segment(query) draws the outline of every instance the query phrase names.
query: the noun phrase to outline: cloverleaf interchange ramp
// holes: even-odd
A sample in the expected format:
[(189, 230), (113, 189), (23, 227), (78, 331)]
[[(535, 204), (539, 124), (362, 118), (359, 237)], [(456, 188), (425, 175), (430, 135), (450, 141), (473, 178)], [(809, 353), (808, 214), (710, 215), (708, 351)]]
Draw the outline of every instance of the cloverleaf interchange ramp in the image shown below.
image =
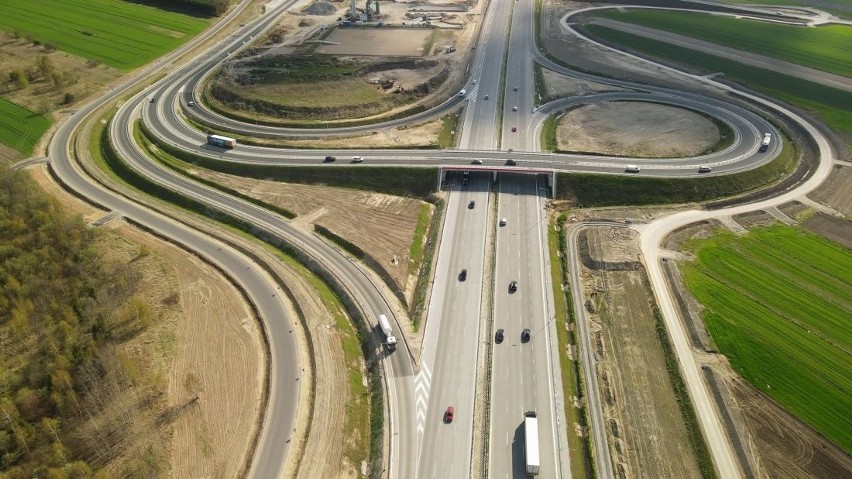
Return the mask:
[[(190, 127), (177, 112), (191, 98), (197, 81), (223, 58), (201, 56), (145, 93), (139, 94), (121, 108), (110, 126), (110, 136), (116, 150), (140, 175), (224, 212), (244, 219), (296, 248), (348, 292), (366, 321), (393, 310), (360, 267), (322, 240), (291, 227), (285, 219), (259, 207), (183, 178), (148, 159), (133, 142), (132, 125), (139, 114), (157, 137), (187, 151), (229, 161), (299, 165), (310, 164), (326, 154), (305, 150), (287, 150), (242, 146), (226, 153), (211, 151), (203, 147), (204, 135)], [(294, 414), (294, 388), (285, 385), (294, 383), (297, 369), (288, 366), (298, 364), (286, 324), (272, 318), (287, 318), (270, 279), (245, 258), (197, 232), (114, 194), (85, 177), (64, 149), (78, 120), (62, 125), (51, 147), (53, 169), (68, 187), (95, 202), (180, 243), (215, 262), (241, 285), (265, 321), (271, 352), (270, 400), (252, 471), (257, 478), (276, 474), (283, 460), (282, 446)], [(623, 82), (612, 83), (647, 92), (613, 94), (592, 99), (650, 99), (705, 111), (731, 125), (738, 137), (731, 148), (708, 157), (669, 161), (642, 161), (643, 169), (651, 170), (653, 175), (668, 176), (694, 175), (699, 164), (714, 164), (714, 171), (724, 172), (756, 167), (770, 160), (779, 147), (765, 154), (756, 154), (761, 132), (776, 131), (767, 121), (740, 108), (707, 97)], [(571, 171), (621, 172), (632, 159), (604, 159), (587, 156), (541, 154), (534, 152), (495, 152), (490, 144), (481, 149), (469, 151), (400, 150), (350, 150), (346, 153), (367, 155), (371, 164), (402, 166), (462, 166), (479, 157), (493, 164), (510, 158), (518, 159), (521, 173), (524, 167)], [(410, 379), (416, 370), (407, 351), (403, 348), (385, 362), (390, 379), (391, 411), (390, 426), (396, 441), (391, 447), (391, 477), (413, 477), (415, 442), (412, 438), (415, 400)], [(235, 34), (225, 52), (233, 52), (245, 37), (256, 35), (287, 8), (284, 4)], [(538, 141), (535, 134), (548, 114), (566, 107), (569, 99), (540, 107), (524, 132), (527, 144)], [(643, 250), (651, 263), (662, 236), (673, 223), (661, 222), (648, 241), (643, 233)], [(827, 143), (811, 125), (788, 113), (816, 137), (824, 160), (832, 156)], [(433, 109), (419, 114), (418, 119), (439, 116), (463, 100), (453, 98)], [(516, 55), (535, 50), (539, 64), (547, 62), (538, 55), (530, 30), (518, 45)], [(800, 195), (828, 173), (823, 162), (814, 176), (794, 192)], [(263, 135), (305, 136), (305, 130), (263, 128)], [(336, 135), (375, 129), (377, 124), (348, 130), (323, 129), (323, 134)], [(718, 447), (713, 452), (721, 471), (733, 473), (736, 469), (719, 462), (726, 452)], [(687, 355), (675, 341), (683, 370), (691, 372)], [(706, 391), (693, 386), (697, 380), (687, 373), (690, 392), (700, 398)], [(665, 294), (657, 277), (652, 281), (662, 308)], [(705, 211), (677, 217), (682, 221), (704, 218)], [(557, 72), (583, 77), (557, 65), (549, 65)], [(380, 126), (397, 126), (413, 120), (407, 117)], [(248, 125), (232, 125), (234, 131), (261, 129)], [(699, 417), (712, 419), (714, 412), (699, 408)], [(663, 308), (671, 332), (676, 325), (669, 320), (674, 313)], [(159, 100), (153, 105), (144, 100), (153, 92)], [(488, 16), (501, 3), (495, 0), (489, 9)], [(713, 424), (705, 427), (705, 435), (712, 436)], [(530, 2), (522, 2), (520, 8), (532, 8)], [(203, 121), (220, 121), (215, 115)], [(601, 458), (598, 467), (609, 463)], [(603, 468), (602, 477), (611, 476)], [(508, 28), (503, 23), (494, 28)]]

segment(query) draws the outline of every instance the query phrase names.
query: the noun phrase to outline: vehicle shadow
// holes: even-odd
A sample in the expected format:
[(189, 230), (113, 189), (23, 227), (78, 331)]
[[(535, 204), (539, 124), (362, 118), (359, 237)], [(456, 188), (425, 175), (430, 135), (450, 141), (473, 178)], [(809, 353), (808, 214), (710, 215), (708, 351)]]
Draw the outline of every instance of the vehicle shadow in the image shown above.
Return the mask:
[(524, 423), (522, 422), (516, 427), (512, 443), (512, 463), (511, 477), (518, 479), (527, 478), (524, 445), (525, 436)]

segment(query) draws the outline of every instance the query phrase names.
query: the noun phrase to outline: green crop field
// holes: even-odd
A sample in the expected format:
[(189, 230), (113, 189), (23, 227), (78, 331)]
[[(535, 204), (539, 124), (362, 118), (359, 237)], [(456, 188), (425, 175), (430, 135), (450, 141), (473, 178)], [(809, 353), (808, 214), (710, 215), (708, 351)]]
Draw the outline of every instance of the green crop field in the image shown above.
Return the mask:
[(207, 25), (208, 21), (181, 14), (168, 12), (151, 7), (117, 0), (4, 0), (0, 22), (0, 29), (21, 34), (44, 43), (52, 43), (60, 50), (86, 58), (98, 61), (121, 70), (129, 70), (145, 64), (175, 48), (203, 30)]
[(718, 348), (730, 359), (731, 365), (751, 383), (848, 452), (852, 450), (852, 306), (852, 251), (816, 235), (787, 225), (756, 229), (741, 237), (727, 232), (690, 244), (696, 255), (695, 262), (684, 264), (684, 278), (690, 290), (706, 308), (703, 313), (704, 320)]
[(27, 156), (31, 155), (35, 145), (46, 130), (50, 127), (52, 120), (8, 101), (0, 98), (0, 142), (18, 151)]
[(774, 23), (698, 13), (655, 10), (630, 10), (625, 12), (610, 10), (596, 14), (615, 20), (637, 24), (686, 36), (778, 59), (845, 76), (852, 76), (852, 25), (828, 25), (815, 28)]
[(589, 25), (581, 28), (588, 34), (604, 41), (621, 45), (629, 45), (629, 50), (693, 66), (708, 72), (724, 72), (726, 78), (736, 81), (775, 97), (817, 112), (828, 126), (848, 134), (852, 133), (852, 93), (777, 73), (670, 44), (596, 25)]

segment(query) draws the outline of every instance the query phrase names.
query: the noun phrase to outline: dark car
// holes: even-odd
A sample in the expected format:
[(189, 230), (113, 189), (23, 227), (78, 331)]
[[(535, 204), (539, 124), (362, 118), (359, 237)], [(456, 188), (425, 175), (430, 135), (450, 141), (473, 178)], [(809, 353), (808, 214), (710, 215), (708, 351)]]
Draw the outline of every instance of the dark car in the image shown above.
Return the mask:
[(521, 336), (521, 340), (524, 344), (525, 343), (529, 341), (531, 337), (531, 334), (529, 329), (524, 329), (522, 332)]
[(517, 132), (517, 127), (512, 127), (511, 130), (513, 132)]
[(497, 330), (495, 337), (495, 341), (497, 344), (501, 344), (503, 342), (505, 333), (503, 328)]
[(512, 159), (508, 159), (505, 164), (508, 166), (515, 166), (517, 165), (516, 161)]
[(467, 277), (467, 271), (466, 269), (462, 269), (458, 277), (459, 281), (465, 281)]
[(450, 423), (453, 421), (454, 417), (454, 407), (449, 405), (444, 415), (444, 422), (446, 423)]
[(468, 205), (468, 209), (474, 209), (475, 207), (475, 201), (471, 200)]
[(517, 291), (517, 282), (515, 281), (511, 281), (508, 289), (510, 293), (513, 293)]
[(333, 162), (337, 159), (333, 156), (327, 156), (324, 158), (324, 162), (328, 163), (329, 162)]

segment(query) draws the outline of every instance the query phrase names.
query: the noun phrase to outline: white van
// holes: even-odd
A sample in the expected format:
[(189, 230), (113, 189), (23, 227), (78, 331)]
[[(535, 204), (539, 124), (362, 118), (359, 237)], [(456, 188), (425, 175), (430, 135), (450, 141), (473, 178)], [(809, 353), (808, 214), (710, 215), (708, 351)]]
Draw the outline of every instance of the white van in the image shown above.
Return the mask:
[(627, 165), (625, 169), (626, 172), (635, 173), (641, 172), (640, 171), (640, 169), (638, 165)]

